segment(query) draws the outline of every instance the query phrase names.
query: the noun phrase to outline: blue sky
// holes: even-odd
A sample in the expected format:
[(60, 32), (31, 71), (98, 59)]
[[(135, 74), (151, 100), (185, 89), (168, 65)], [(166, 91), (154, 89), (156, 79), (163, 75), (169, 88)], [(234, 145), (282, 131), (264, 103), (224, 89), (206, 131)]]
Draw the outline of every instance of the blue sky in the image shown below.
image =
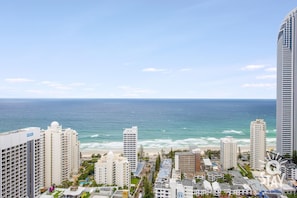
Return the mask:
[(272, 98), (276, 98), (276, 39), (281, 22), (288, 13), (297, 6), (297, 2), (290, 0), (277, 1), (265, 0), (173, 0), (97, 1), (59, 1), (28, 1), (0, 1), (0, 69), (0, 98)]

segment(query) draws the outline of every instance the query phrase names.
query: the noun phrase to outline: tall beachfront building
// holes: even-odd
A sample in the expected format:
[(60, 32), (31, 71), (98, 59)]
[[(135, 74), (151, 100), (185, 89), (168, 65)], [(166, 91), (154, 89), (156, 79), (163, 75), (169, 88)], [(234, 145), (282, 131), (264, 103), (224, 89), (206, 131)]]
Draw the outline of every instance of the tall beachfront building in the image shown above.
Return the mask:
[(292, 155), (293, 151), (297, 149), (297, 81), (297, 33), (297, 7), (285, 17), (281, 25), (280, 30), (278, 35), (277, 46), (277, 108), (276, 112), (277, 138), (277, 150), (282, 156), (287, 154)]
[(250, 165), (252, 169), (257, 170), (263, 170), (264, 166), (263, 161), (265, 161), (266, 151), (266, 122), (262, 119), (255, 119), (257, 120), (251, 122), (250, 125)]
[(132, 128), (128, 128), (124, 129), (123, 134), (123, 142), (124, 158), (125, 156), (128, 160), (130, 164), (131, 172), (136, 172), (137, 166), (138, 157), (137, 156), (137, 144), (138, 134), (138, 130), (137, 126), (133, 126)]
[(1, 171), (0, 176), (0, 197), (25, 197), (34, 198), (40, 196), (40, 188), (44, 186), (42, 186), (43, 172), (43, 168), (42, 159), (43, 155), (42, 136), (40, 132), (40, 128), (35, 127), (31, 127), (9, 132), (0, 133), (0, 151), (1, 155), (0, 160), (1, 165), (0, 168)]
[(122, 188), (126, 187), (130, 188), (131, 178), (130, 164), (129, 163), (126, 157), (121, 157), (115, 156), (111, 151), (105, 156), (104, 156), (100, 159), (98, 161), (95, 165), (94, 178), (97, 184), (112, 185), (117, 185), (117, 186)]
[(220, 159), (221, 165), (223, 170), (227, 170), (231, 168), (232, 168), (236, 169), (237, 165), (237, 143), (235, 139), (232, 138), (234, 137), (228, 136), (224, 138), (221, 138), (220, 143)]
[(58, 122), (54, 121), (49, 125), (47, 130), (44, 131), (44, 147), (45, 155), (44, 160), (45, 174), (45, 186), (48, 187), (54, 184), (61, 185), (63, 181), (69, 180), (73, 174), (77, 174), (79, 170), (80, 162), (80, 157), (78, 135), (76, 131), (72, 129), (68, 128), (63, 130), (62, 127)]

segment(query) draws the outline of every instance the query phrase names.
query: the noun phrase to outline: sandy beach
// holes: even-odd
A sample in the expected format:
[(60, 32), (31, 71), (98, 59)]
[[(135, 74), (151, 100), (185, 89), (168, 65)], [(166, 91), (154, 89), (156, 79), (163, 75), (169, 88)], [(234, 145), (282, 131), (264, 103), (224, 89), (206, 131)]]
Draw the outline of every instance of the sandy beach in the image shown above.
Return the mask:
[[(152, 157), (162, 153), (163, 152), (166, 154), (170, 152), (171, 150), (172, 149), (173, 151), (177, 150), (181, 150), (181, 151), (185, 150), (189, 150), (189, 148), (185, 147), (179, 147), (181, 148), (144, 148), (143, 147), (145, 156)], [(119, 155), (123, 153), (122, 149), (117, 149), (105, 150), (100, 149), (96, 150), (81, 150), (82, 158), (89, 158), (94, 154), (98, 154), (103, 155), (111, 151), (116, 155)], [(203, 155), (204, 152), (208, 150), (220, 150), (220, 147), (218, 146), (216, 147), (198, 147), (198, 150), (199, 148), (202, 155)], [(243, 154), (243, 152), (247, 152), (251, 149), (247, 146), (240, 146), (240, 150)], [(268, 146), (267, 149), (267, 151), (274, 151), (275, 149), (276, 148), (272, 146)]]

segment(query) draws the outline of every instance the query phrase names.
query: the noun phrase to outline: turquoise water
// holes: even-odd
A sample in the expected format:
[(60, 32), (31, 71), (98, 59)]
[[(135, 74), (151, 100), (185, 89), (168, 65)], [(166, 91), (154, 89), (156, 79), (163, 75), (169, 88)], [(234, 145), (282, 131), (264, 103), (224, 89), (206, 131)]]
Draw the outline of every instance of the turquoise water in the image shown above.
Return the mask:
[(0, 131), (4, 132), (26, 127), (34, 126), (46, 129), (52, 121), (57, 121), (65, 128), (72, 128), (78, 132), (82, 149), (110, 149), (122, 147), (122, 134), (123, 128), (127, 128), (133, 126), (138, 126), (138, 134), (139, 142), (143, 147), (158, 148), (182, 147), (190, 145), (205, 146), (219, 146), (219, 138), (230, 135), (237, 139), (239, 145), (249, 145), (249, 132), (250, 122), (258, 118), (265, 119), (267, 126), (267, 145), (275, 145), (276, 130), (275, 129), (275, 112), (276, 100), (269, 100), (201, 99), (193, 100), (195, 99), (0, 99)]

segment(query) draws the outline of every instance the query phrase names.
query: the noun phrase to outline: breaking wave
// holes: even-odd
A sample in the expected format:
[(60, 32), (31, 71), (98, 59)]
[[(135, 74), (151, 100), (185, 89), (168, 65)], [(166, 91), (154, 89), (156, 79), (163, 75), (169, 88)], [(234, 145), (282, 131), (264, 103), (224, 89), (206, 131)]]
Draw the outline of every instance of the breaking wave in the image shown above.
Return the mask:
[[(195, 146), (203, 148), (204, 147), (219, 147), (220, 145), (220, 138), (210, 137), (203, 137), (199, 138), (191, 138), (179, 140), (165, 139), (140, 140), (138, 142), (138, 148), (141, 144), (145, 150), (145, 148), (151, 149), (174, 148), (172, 149), (183, 148), (187, 149), (190, 146)], [(123, 143), (121, 142), (92, 142), (88, 143), (81, 143), (81, 149), (84, 150), (118, 150), (123, 148)], [(238, 147), (239, 146), (248, 147), (250, 144), (250, 139), (245, 138), (247, 139), (236, 139)], [(267, 147), (268, 146), (272, 146), (272, 147), (276, 145), (276, 138), (266, 138)]]
[(244, 134), (243, 131), (231, 130), (225, 130), (221, 133), (226, 134)]

